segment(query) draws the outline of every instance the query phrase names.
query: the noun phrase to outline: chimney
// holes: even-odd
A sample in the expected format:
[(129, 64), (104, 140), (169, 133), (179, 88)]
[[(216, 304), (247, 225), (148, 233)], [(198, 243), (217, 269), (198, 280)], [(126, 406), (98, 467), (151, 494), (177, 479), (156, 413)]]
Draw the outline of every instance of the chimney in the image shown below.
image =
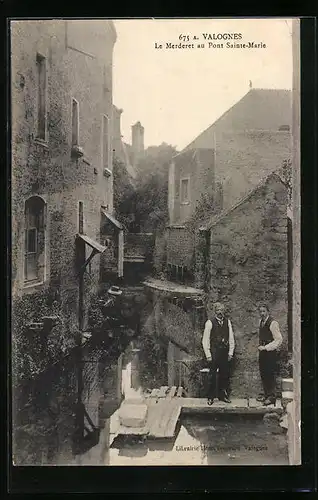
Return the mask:
[(136, 166), (138, 162), (142, 157), (144, 153), (144, 128), (139, 121), (131, 127), (132, 131), (132, 144), (133, 162), (133, 166)]

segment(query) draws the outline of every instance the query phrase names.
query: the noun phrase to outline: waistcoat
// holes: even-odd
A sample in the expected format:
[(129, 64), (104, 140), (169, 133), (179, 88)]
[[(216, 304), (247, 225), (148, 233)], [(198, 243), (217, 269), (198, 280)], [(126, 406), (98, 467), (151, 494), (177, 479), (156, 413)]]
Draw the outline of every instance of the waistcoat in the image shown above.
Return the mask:
[(264, 325), (259, 327), (259, 340), (260, 344), (267, 344), (273, 341), (273, 336), (271, 331), (270, 330), (270, 326), (273, 320), (273, 318), (272, 317), (268, 317)]
[(212, 328), (210, 336), (210, 348), (212, 349), (216, 347), (228, 347), (229, 343), (229, 331), (228, 318), (224, 317), (222, 326), (221, 326), (216, 318), (211, 319), (212, 324)]

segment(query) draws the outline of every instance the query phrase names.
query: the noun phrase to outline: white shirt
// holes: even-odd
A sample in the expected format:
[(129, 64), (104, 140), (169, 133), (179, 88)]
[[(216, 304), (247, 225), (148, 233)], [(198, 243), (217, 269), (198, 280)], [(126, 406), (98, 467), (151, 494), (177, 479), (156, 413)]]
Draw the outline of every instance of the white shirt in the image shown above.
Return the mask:
[[(210, 334), (213, 326), (211, 320), (207, 320), (205, 324), (205, 327), (202, 340), (202, 345), (207, 359), (211, 357), (210, 344)], [(233, 356), (235, 345), (233, 329), (230, 320), (228, 320), (229, 332), (229, 356)]]
[[(269, 328), (273, 336), (273, 341), (263, 347), (266, 349), (264, 350), (271, 351), (278, 349), (281, 345), (283, 340), (282, 337), (279, 327), (279, 325), (277, 321), (273, 320), (270, 325)], [(264, 320), (264, 325), (267, 320), (269, 316)], [(262, 321), (261, 319), (260, 324), (261, 326)]]

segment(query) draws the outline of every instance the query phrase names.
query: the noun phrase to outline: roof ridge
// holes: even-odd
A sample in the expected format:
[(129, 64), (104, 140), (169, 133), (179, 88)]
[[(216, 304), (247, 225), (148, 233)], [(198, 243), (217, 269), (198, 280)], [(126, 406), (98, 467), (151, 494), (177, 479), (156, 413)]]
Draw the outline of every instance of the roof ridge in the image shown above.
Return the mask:
[(220, 120), (227, 114), (229, 113), (241, 102), (249, 95), (256, 92), (260, 91), (262, 92), (267, 91), (271, 92), (272, 91), (290, 93), (293, 91), (291, 89), (287, 89), (255, 88), (251, 88), (238, 100), (229, 108), (225, 111), (215, 120), (189, 143), (180, 153), (194, 148), (189, 147), (196, 141), (205, 133), (213, 127), (215, 127)]

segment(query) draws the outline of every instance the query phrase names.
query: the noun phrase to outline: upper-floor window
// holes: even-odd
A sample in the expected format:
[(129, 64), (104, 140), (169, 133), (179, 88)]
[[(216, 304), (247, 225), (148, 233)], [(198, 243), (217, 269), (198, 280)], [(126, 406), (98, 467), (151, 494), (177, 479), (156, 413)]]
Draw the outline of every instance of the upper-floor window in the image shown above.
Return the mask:
[(189, 203), (189, 178), (183, 178), (185, 179), (181, 179), (180, 185), (181, 199), (181, 203)]
[(37, 82), (38, 90), (37, 113), (37, 136), (39, 139), (46, 140), (46, 130), (47, 126), (46, 121), (47, 117), (46, 102), (46, 87), (47, 83), (46, 66), (46, 58), (38, 53), (36, 60), (37, 70)]
[(109, 146), (109, 118), (105, 115), (103, 115), (102, 120), (102, 167), (105, 168), (109, 168), (108, 164)]
[(35, 196), (28, 199), (25, 203), (25, 254), (24, 277), (25, 282), (44, 282), (45, 248), (45, 203), (42, 198)]
[(79, 144), (79, 104), (77, 100), (73, 98), (72, 101), (72, 146), (78, 146)]

